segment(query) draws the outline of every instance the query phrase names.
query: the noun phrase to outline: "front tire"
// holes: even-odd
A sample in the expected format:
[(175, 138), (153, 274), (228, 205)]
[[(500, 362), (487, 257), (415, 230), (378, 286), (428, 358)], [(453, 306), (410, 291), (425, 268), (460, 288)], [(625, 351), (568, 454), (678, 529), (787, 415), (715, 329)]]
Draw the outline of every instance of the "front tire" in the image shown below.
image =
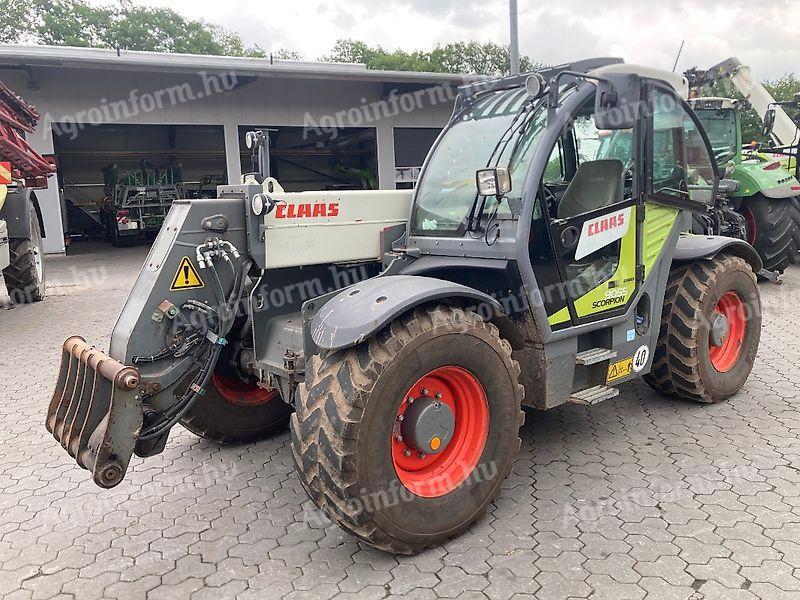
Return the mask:
[(9, 296), (14, 303), (22, 304), (42, 301), (45, 297), (46, 283), (43, 246), (40, 225), (35, 211), (30, 209), (30, 228), (31, 234), (30, 238), (12, 239), (9, 245), (11, 263), (3, 272), (7, 290)]
[(761, 332), (761, 306), (759, 290), (752, 269), (742, 258), (721, 254), (711, 260), (701, 260), (673, 267), (666, 290), (660, 332), (651, 373), (644, 380), (657, 391), (701, 403), (716, 403), (737, 393), (744, 385), (751, 371), (757, 354)]
[(758, 252), (767, 271), (782, 273), (791, 265), (798, 261), (798, 250), (800, 250), (800, 200), (796, 197), (784, 199), (770, 199), (759, 193), (754, 196), (743, 200), (740, 210), (747, 224), (748, 241)]
[(239, 444), (252, 442), (267, 438), (287, 428), (292, 408), (282, 401), (278, 391), (260, 388), (253, 383), (239, 380), (230, 373), (217, 368), (206, 390), (205, 395), (198, 399), (179, 423), (199, 437), (221, 444)]
[[(377, 548), (394, 553), (413, 554), (462, 533), (485, 513), (511, 468), (521, 442), (517, 434), (525, 416), (521, 409), (524, 392), (518, 381), (520, 367), (511, 357), (511, 346), (500, 337), (497, 329), (472, 312), (447, 306), (418, 308), (356, 347), (313, 357), (306, 372), (306, 382), (300, 387), (297, 411), (292, 418), (292, 451), (299, 477), (314, 503), (344, 529)], [(441, 439), (428, 433), (422, 420), (417, 420), (413, 436), (406, 428), (412, 418), (410, 406), (432, 406), (439, 402), (453, 412), (452, 430)], [(422, 452), (416, 436), (429, 441), (434, 451)]]

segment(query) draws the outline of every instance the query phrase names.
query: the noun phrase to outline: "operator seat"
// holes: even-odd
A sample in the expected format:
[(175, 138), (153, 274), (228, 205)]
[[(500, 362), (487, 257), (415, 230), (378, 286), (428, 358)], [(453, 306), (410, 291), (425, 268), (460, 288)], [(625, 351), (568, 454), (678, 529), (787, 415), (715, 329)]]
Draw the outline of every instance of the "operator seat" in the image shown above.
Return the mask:
[(567, 219), (617, 203), (623, 200), (624, 180), (624, 165), (620, 160), (610, 159), (584, 162), (580, 164), (564, 195), (559, 203), (557, 211), (557, 219)]
[[(607, 159), (581, 163), (557, 207), (557, 215), (558, 219), (568, 219), (621, 202), (624, 198), (624, 164), (619, 160)], [(600, 285), (611, 277), (619, 262), (618, 250), (610, 249), (601, 249), (589, 256), (566, 266), (567, 276), (573, 291), (579, 297)]]

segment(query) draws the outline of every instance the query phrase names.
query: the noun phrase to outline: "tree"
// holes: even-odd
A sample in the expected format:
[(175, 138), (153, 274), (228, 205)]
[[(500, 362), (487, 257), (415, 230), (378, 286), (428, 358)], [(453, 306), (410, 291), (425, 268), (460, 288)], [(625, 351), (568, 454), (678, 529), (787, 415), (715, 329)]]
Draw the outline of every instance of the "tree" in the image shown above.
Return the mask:
[[(338, 41), (331, 53), (320, 60), (334, 62), (348, 62), (363, 63), (370, 69), (459, 73), (490, 75), (501, 75), (510, 73), (510, 52), (508, 47), (493, 43), (463, 42), (440, 45), (430, 52), (420, 51), (409, 52), (402, 50), (387, 51), (380, 46), (371, 47), (363, 42), (349, 39)], [(522, 72), (533, 70), (536, 64), (527, 57), (521, 57), (521, 68)]]
[(0, 29), (0, 43), (6, 44), (22, 42), (29, 31), (29, 24), (33, 16), (33, 4), (32, 0), (0, 0), (0, 10), (3, 15), (3, 25)]
[(32, 42), (50, 45), (106, 48), (196, 54), (264, 57), (268, 54), (257, 46), (248, 49), (237, 34), (201, 20), (188, 19), (171, 9), (139, 6), (124, 0), (117, 5), (93, 6), (82, 0), (0, 0), (0, 10), (5, 17), (0, 43)]

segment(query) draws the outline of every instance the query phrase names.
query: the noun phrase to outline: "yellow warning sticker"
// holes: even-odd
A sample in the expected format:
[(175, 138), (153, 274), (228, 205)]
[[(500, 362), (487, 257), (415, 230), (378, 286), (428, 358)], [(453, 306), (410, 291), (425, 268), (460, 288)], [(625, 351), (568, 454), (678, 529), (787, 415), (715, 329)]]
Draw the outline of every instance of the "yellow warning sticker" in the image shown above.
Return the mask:
[(181, 262), (170, 287), (170, 291), (179, 291), (203, 288), (204, 284), (198, 272), (188, 257), (184, 257)]
[(7, 185), (13, 183), (11, 164), (10, 162), (0, 162), (0, 184)]
[(619, 362), (611, 364), (608, 369), (607, 382), (615, 381), (631, 375), (633, 372), (633, 358), (631, 357)]

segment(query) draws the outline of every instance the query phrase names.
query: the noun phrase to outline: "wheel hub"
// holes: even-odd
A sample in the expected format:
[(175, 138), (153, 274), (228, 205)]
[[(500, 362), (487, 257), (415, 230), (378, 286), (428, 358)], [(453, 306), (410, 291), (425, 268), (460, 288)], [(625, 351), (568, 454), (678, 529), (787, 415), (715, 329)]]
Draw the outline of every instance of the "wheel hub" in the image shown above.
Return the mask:
[(278, 396), (278, 391), (265, 389), (253, 384), (226, 376), (218, 371), (215, 371), (212, 377), (212, 382), (218, 393), (229, 403), (240, 406), (255, 406), (269, 402)]
[(730, 333), (730, 323), (728, 318), (724, 314), (716, 313), (711, 326), (710, 335), (710, 345), (716, 347), (722, 347), (728, 338)]
[(744, 350), (744, 343), (748, 325), (746, 308), (740, 296), (734, 291), (729, 291), (722, 296), (716, 305), (713, 319), (710, 325), (708, 342), (709, 346), (709, 357), (714, 368), (721, 373), (729, 372), (736, 366)]
[(457, 366), (444, 366), (432, 370), (413, 384), (401, 398), (392, 428), (390, 450), (394, 468), (400, 482), (413, 493), (421, 497), (432, 498), (443, 496), (458, 488), (472, 473), (478, 465), (488, 438), (489, 426), (489, 408), (486, 394), (479, 380), (467, 370)]
[(401, 424), (401, 434), (407, 445), (412, 449), (425, 454), (434, 455), (444, 451), (452, 438), (455, 427), (455, 415), (450, 407), (434, 397), (421, 397), (415, 399), (404, 413), (404, 418)]

